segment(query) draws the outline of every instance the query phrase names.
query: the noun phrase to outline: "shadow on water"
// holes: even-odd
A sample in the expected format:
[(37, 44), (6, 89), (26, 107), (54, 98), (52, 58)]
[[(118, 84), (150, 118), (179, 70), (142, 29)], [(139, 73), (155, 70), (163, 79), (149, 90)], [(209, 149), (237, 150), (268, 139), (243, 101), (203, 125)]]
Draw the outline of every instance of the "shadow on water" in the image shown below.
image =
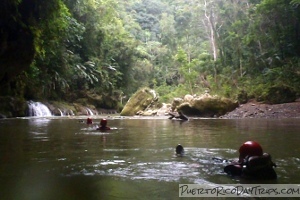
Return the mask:
[[(183, 123), (166, 119), (109, 119), (108, 124), (114, 129), (106, 132), (96, 131), (97, 123), (90, 125), (79, 123), (78, 119), (64, 118), (26, 118), (22, 119), (0, 120), (0, 188), (0, 199), (178, 199), (178, 184), (204, 184), (213, 187), (224, 184), (249, 183), (279, 183), (283, 184), (296, 183), (300, 180), (299, 170), (300, 160), (298, 156), (300, 152), (298, 134), (299, 126), (299, 119), (283, 120), (231, 120), (209, 119), (194, 119)], [(237, 149), (246, 140), (255, 140), (261, 143), (265, 151), (271, 154), (277, 165), (278, 181), (252, 181), (227, 176), (223, 171), (223, 167), (228, 164), (221, 159), (235, 159), (238, 155)], [(185, 151), (184, 156), (180, 157), (175, 156), (175, 148), (178, 143), (183, 144)]]

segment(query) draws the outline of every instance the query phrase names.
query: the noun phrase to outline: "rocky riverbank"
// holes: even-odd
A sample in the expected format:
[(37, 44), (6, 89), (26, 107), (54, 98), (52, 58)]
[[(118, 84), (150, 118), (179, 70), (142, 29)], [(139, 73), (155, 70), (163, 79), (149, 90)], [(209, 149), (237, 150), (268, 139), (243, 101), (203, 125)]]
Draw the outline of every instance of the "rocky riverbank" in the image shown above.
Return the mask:
[(220, 117), (221, 118), (232, 119), (253, 118), (267, 118), (272, 119), (272, 118), (276, 119), (281, 118), (300, 118), (300, 99), (296, 101), (297, 102), (278, 104), (268, 104), (260, 103), (255, 101), (251, 101), (245, 104), (243, 104), (238, 107), (234, 110)]

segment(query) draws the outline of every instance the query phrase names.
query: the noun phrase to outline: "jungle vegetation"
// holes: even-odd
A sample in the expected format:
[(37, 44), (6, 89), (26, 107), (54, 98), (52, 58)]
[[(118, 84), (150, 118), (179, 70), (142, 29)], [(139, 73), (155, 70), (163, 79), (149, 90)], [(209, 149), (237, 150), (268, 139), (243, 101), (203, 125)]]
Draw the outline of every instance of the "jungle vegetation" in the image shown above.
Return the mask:
[(247, 94), (248, 98), (262, 99), (270, 88), (288, 88), (299, 96), (300, 88), (300, 0), (103, 0), (1, 0), (0, 9), (0, 96), (17, 96), (27, 99), (48, 99), (66, 101), (73, 101), (79, 98), (84, 98), (87, 93), (100, 95), (103, 100), (103, 107), (114, 108), (122, 105), (138, 88), (147, 86), (159, 92), (161, 101), (169, 101), (174, 97), (189, 94), (198, 94), (208, 90), (212, 93), (235, 99), (241, 94)]

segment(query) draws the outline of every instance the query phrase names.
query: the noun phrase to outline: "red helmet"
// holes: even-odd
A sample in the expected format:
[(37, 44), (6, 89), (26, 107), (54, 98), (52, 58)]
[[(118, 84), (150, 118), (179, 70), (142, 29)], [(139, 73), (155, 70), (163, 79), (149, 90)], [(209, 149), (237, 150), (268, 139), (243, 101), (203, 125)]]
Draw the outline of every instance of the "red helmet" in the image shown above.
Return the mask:
[(263, 150), (259, 143), (258, 143), (254, 141), (248, 141), (246, 142), (241, 146), (239, 150), (240, 156), (240, 158), (245, 158), (247, 156), (262, 156), (263, 154)]
[(87, 124), (92, 124), (92, 119), (91, 118), (87, 118)]
[(107, 124), (107, 120), (106, 119), (102, 119), (100, 123), (101, 126), (106, 126)]

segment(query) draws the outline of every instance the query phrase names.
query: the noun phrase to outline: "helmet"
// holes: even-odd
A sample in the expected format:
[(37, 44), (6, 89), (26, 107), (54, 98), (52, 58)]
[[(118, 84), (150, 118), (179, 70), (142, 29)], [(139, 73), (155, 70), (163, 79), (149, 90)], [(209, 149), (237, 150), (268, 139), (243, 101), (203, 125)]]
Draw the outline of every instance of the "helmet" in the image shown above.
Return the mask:
[(92, 119), (91, 118), (87, 118), (87, 124), (92, 124)]
[(102, 119), (100, 123), (101, 126), (106, 126), (107, 124), (107, 120), (106, 119)]
[(262, 156), (263, 154), (263, 150), (259, 143), (258, 143), (254, 141), (248, 141), (246, 142), (239, 148), (240, 158), (245, 158), (247, 156)]

